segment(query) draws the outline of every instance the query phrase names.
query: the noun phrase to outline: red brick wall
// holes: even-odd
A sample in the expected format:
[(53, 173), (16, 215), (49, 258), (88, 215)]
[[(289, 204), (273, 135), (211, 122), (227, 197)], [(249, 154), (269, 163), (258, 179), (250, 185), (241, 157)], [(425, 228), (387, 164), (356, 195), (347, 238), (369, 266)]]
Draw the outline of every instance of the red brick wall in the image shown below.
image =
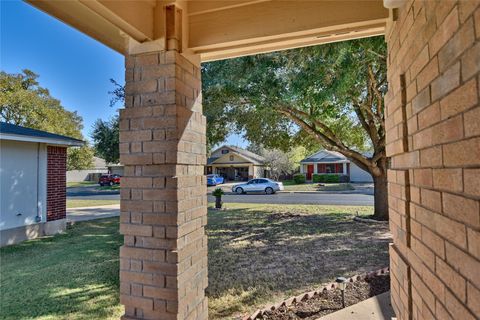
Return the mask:
[(47, 221), (51, 221), (66, 218), (66, 163), (67, 155), (65, 147), (56, 147), (48, 146), (47, 149)]
[(394, 240), (391, 250), (392, 300), (398, 319), (480, 319), (480, 119), (479, 96), (480, 44), (480, 0), (466, 1), (409, 1), (393, 15), (395, 19), (387, 29), (389, 90), (386, 99), (387, 154), (391, 159), (391, 169), (388, 173), (389, 187), (390, 225)]

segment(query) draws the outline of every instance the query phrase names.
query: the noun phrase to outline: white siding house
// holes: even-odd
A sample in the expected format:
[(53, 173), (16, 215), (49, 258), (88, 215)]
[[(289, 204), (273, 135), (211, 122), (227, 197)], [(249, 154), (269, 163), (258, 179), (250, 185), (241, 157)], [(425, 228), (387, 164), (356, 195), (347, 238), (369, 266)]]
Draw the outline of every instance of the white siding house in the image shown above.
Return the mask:
[(337, 152), (326, 150), (321, 150), (300, 161), (300, 172), (305, 174), (307, 180), (312, 180), (312, 176), (315, 174), (335, 174), (348, 176), (351, 182), (373, 182), (373, 178), (369, 173), (362, 169), (342, 154)]
[(66, 150), (67, 146), (81, 146), (84, 141), (58, 135), (4, 123), (0, 123), (0, 246), (8, 245), (47, 234), (57, 233), (65, 229), (66, 222), (65, 209), (65, 180)]

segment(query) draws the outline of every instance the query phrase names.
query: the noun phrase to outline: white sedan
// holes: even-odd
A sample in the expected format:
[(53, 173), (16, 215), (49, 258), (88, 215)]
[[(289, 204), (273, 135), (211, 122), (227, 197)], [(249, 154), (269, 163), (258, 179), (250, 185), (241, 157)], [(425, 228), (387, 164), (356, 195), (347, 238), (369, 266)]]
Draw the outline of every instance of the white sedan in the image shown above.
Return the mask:
[(278, 191), (283, 191), (284, 189), (283, 183), (274, 181), (274, 180), (263, 178), (250, 179), (247, 183), (237, 184), (232, 187), (232, 192), (239, 194), (242, 194), (250, 192), (260, 192), (268, 194), (272, 194)]

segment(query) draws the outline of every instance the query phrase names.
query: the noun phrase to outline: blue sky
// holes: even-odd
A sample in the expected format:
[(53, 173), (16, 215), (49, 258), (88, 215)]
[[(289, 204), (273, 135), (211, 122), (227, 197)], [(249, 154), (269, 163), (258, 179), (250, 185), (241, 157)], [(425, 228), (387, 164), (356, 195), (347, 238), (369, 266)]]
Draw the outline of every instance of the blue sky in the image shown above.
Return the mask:
[(122, 83), (124, 82), (123, 57), (114, 51), (68, 26), (23, 2), (17, 1), (1, 1), (1, 26), (0, 59), (1, 69), (9, 73), (17, 73), (26, 68), (40, 75), (39, 79), (40, 85), (49, 89), (52, 96), (60, 100), (65, 108), (72, 111), (76, 110), (84, 119), (84, 136), (88, 138), (93, 122), (98, 118), (107, 119), (115, 114), (116, 109), (109, 107), (109, 98), (108, 91), (113, 88), (108, 79), (113, 78)]
[[(109, 107), (110, 97), (107, 92), (114, 89), (109, 80), (111, 77), (121, 83), (124, 83), (124, 61), (123, 56), (107, 47), (44, 13), (21, 1), (7, 1), (1, 0), (0, 5), (1, 36), (0, 41), (0, 64), (1, 70), (11, 73), (19, 73), (23, 69), (29, 69), (40, 75), (39, 80), (41, 86), (49, 89), (52, 96), (60, 100), (65, 108), (72, 111), (76, 111), (83, 117), (84, 123), (83, 135), (88, 139), (94, 121), (99, 118), (107, 119), (116, 114), (116, 108)], [(227, 143), (242, 146), (248, 145), (241, 137), (235, 135), (228, 138)]]

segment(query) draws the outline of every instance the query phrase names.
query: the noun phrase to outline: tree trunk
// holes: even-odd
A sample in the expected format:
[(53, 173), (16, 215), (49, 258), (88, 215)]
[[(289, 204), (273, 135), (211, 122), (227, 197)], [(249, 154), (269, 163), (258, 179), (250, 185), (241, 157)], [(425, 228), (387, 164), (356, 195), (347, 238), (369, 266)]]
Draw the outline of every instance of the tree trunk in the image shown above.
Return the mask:
[(387, 176), (385, 172), (380, 175), (376, 176), (373, 175), (374, 185), (374, 218), (381, 220), (389, 220), (388, 203), (388, 191)]

